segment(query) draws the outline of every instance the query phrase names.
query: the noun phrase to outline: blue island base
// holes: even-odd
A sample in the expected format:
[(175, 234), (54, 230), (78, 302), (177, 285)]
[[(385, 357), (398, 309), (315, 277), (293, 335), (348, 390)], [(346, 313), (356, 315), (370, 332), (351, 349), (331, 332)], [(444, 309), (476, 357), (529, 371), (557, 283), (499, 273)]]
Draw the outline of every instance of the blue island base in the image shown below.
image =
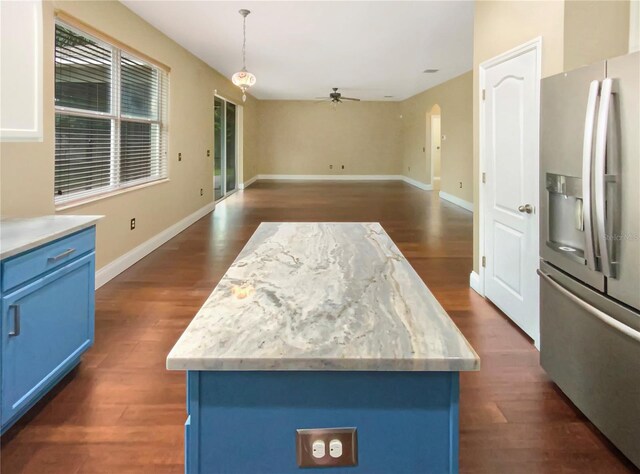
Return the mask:
[(325, 371), (187, 371), (187, 421), (185, 425), (185, 472), (207, 474), (276, 474), (299, 473), (311, 468), (299, 468), (296, 463), (296, 429), (313, 428), (356, 427), (358, 438), (358, 466), (352, 467), (320, 468), (319, 472), (326, 473), (342, 472), (375, 474), (458, 473), (458, 420), (459, 372), (347, 372)]

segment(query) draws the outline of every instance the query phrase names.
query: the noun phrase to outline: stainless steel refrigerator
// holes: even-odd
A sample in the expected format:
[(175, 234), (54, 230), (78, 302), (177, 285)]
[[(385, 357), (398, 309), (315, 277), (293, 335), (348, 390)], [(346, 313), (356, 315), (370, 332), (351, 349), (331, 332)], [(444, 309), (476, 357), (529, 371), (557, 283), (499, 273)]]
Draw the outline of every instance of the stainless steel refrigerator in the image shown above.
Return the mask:
[(544, 79), (541, 86), (540, 199), (541, 363), (552, 379), (572, 401), (636, 466), (640, 467), (640, 87), (640, 53), (633, 53)]

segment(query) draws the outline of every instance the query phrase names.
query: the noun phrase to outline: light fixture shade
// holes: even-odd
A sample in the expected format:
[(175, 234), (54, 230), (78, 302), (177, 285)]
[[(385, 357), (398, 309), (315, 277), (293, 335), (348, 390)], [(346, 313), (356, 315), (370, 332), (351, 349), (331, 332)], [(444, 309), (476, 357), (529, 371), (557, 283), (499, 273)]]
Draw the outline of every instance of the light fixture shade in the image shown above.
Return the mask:
[(243, 33), (242, 56), (242, 70), (236, 73), (232, 77), (233, 84), (240, 88), (243, 93), (242, 100), (246, 102), (246, 90), (256, 83), (256, 77), (251, 73), (246, 70), (246, 18), (250, 13), (250, 11), (246, 9), (242, 9), (238, 11), (243, 18)]
[(236, 73), (232, 76), (232, 80), (233, 84), (239, 87), (244, 91), (252, 86), (256, 83), (256, 77), (251, 73), (245, 70), (243, 70)]

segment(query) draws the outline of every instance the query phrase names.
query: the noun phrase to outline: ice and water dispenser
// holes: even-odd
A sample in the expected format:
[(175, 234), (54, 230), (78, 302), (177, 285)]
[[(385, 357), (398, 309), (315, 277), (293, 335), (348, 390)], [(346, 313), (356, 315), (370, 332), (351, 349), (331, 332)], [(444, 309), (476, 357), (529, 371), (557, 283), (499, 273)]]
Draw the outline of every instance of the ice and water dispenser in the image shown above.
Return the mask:
[(548, 196), (548, 233), (547, 246), (569, 258), (581, 263), (585, 263), (585, 249), (586, 243), (585, 238), (583, 212), (582, 179), (576, 177), (546, 173), (546, 188)]

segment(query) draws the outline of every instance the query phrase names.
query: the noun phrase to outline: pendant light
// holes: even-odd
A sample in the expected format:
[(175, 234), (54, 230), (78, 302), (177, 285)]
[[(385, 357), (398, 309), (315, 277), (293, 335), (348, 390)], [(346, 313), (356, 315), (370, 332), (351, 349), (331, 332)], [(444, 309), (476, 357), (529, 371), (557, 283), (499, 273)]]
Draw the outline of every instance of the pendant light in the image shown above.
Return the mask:
[(246, 100), (246, 90), (256, 83), (256, 77), (246, 69), (246, 18), (250, 13), (250, 11), (246, 9), (242, 9), (238, 11), (243, 18), (243, 36), (242, 57), (243, 69), (232, 76), (232, 82), (242, 90), (243, 94), (242, 98), (244, 103)]

